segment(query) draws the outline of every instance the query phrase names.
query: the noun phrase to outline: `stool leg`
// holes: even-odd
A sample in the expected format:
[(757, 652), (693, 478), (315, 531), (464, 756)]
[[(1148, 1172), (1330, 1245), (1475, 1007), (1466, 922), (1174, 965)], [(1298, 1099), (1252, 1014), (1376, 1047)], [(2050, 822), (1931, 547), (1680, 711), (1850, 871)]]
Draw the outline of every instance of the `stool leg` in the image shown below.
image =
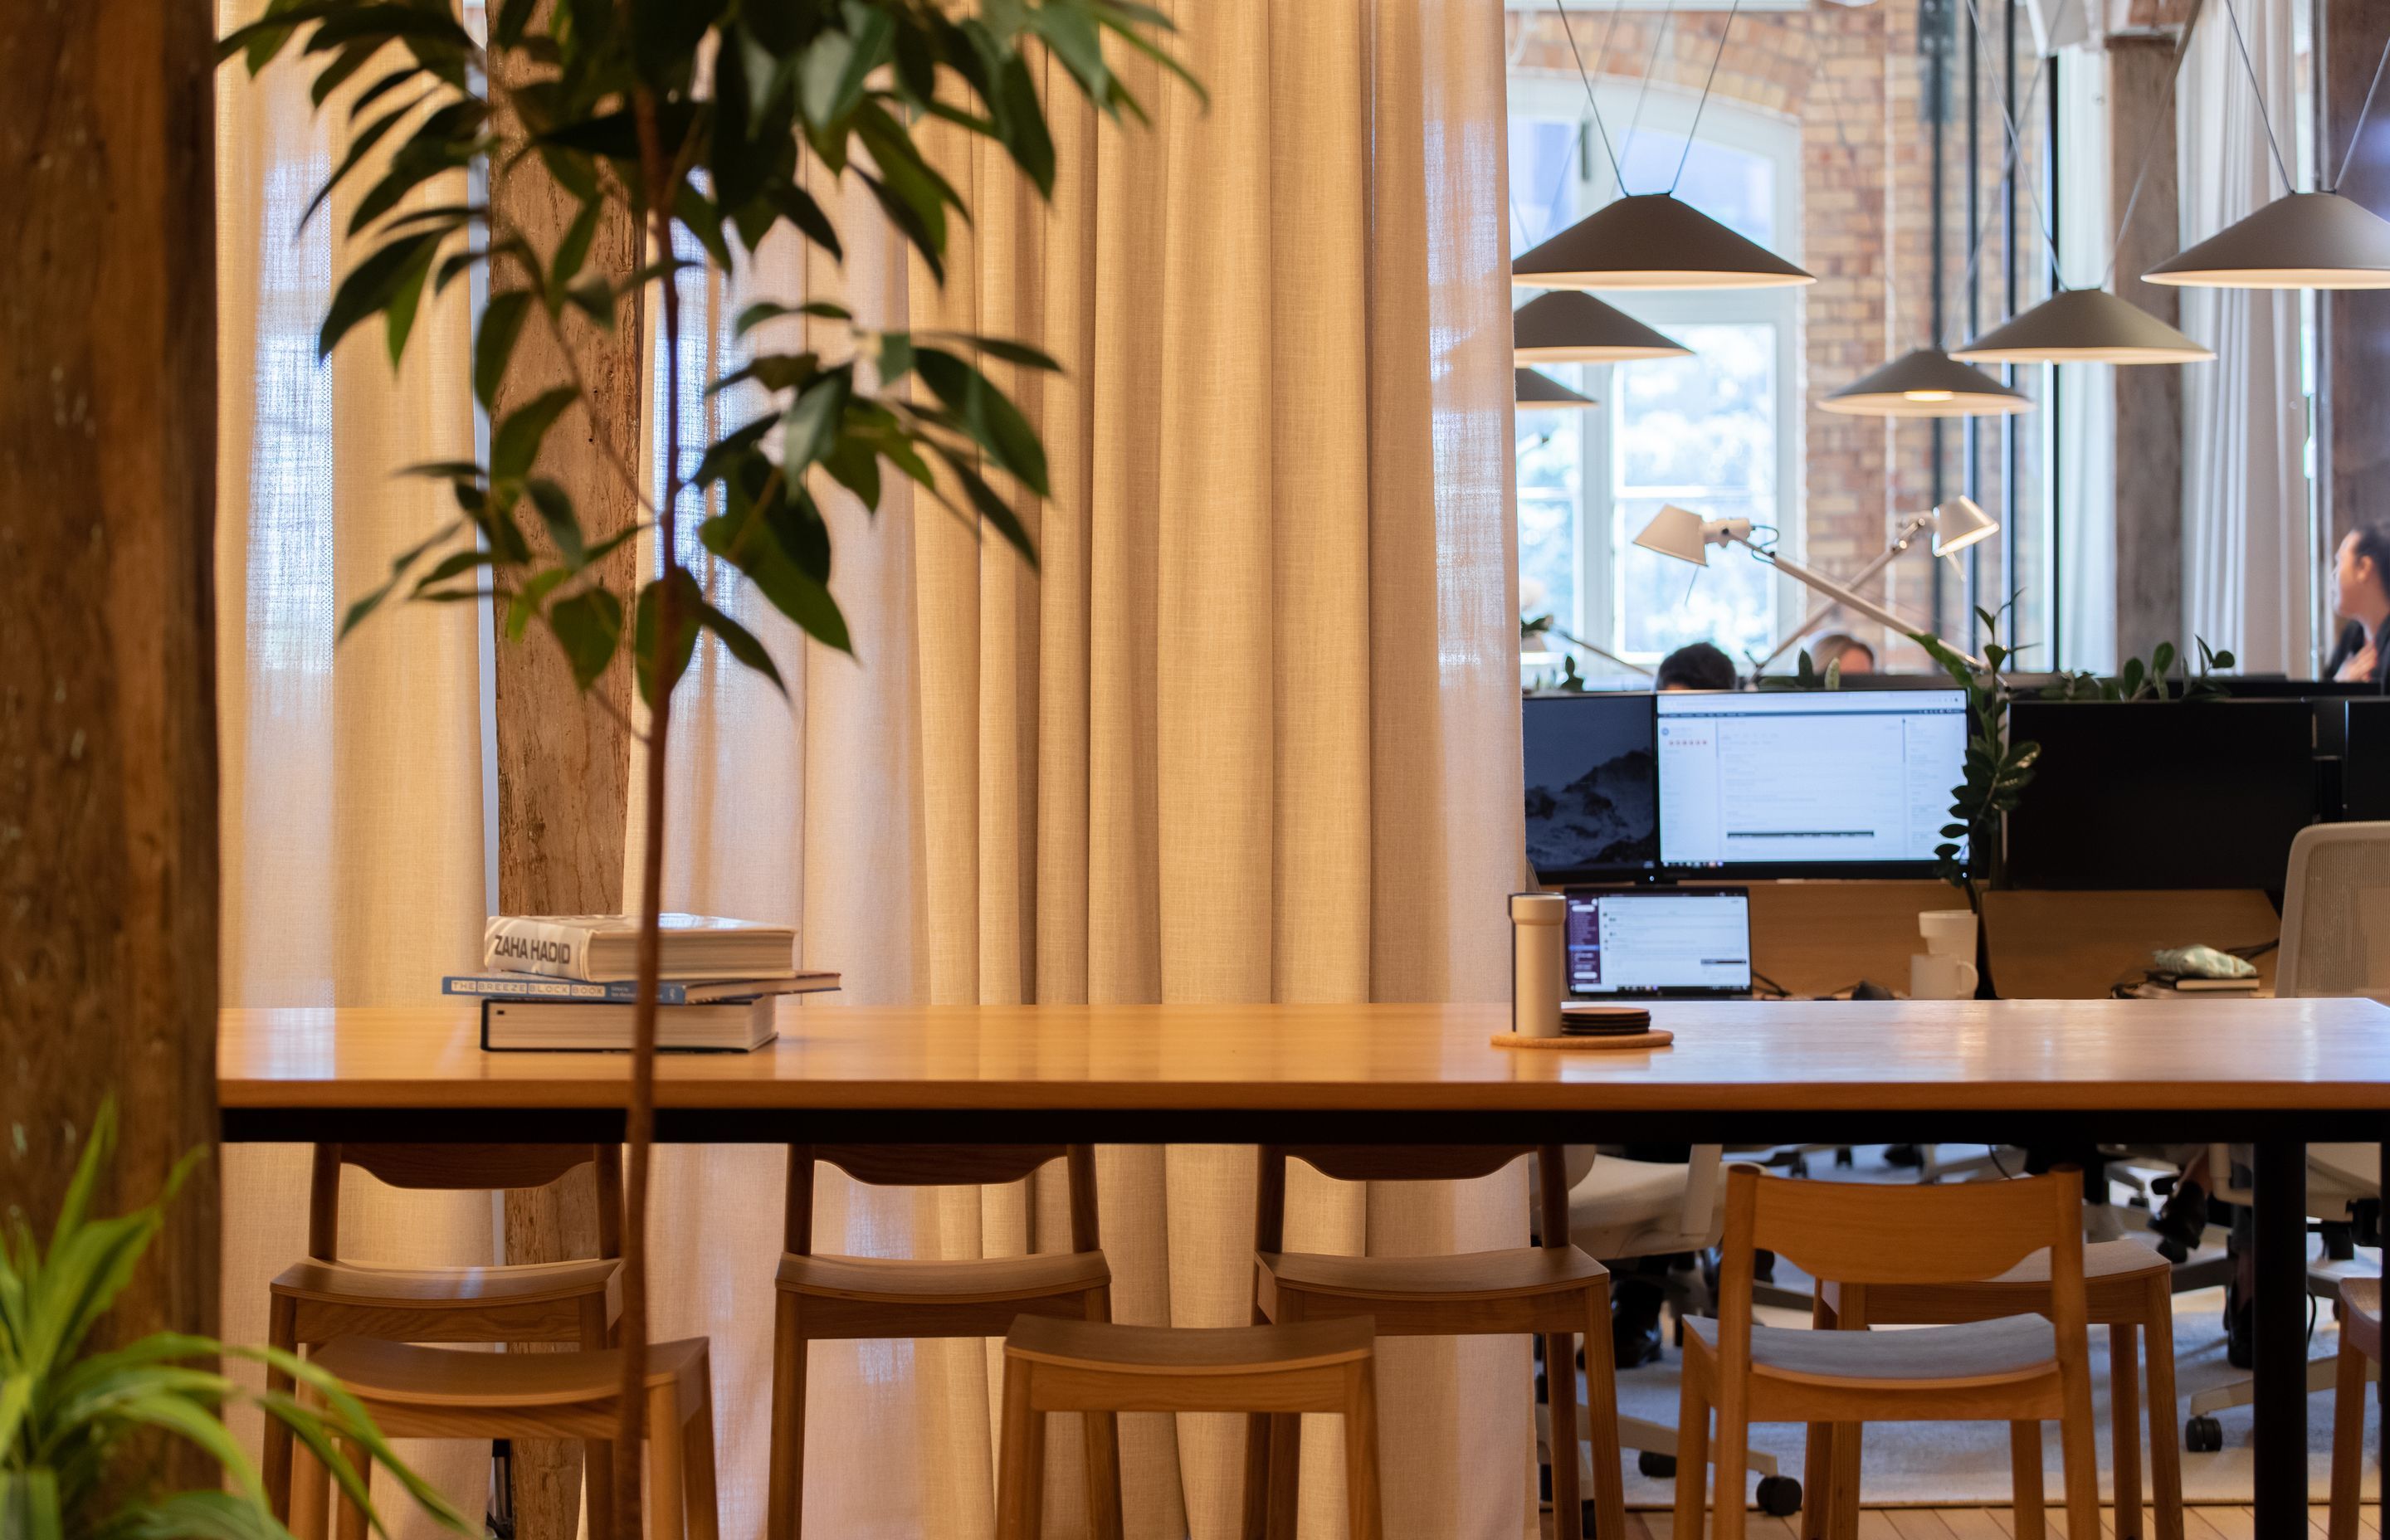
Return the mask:
[(2184, 1540), (2185, 1531), (2181, 1478), (2178, 1409), (2176, 1386), (2170, 1278), (2162, 1273), (2148, 1283), (2148, 1297), (2143, 1313), (2151, 1473), (2157, 1540)]
[[(1298, 1534), (1302, 1424), (1301, 1414), (1271, 1414), (1267, 1449), (1266, 1534), (1268, 1540), (1295, 1540)], [(1281, 1291), (1276, 1319), (1279, 1325), (1290, 1325), (1304, 1319), (1303, 1296), (1290, 1291)]]
[[(1702, 1540), (1708, 1472), (1710, 1407), (1703, 1387), (1691, 1361), (1685, 1361), (1681, 1380), (1673, 1530), (1674, 1540)], [(1611, 1532), (1604, 1530), (1596, 1540), (1610, 1540)]]
[[(291, 1519), (292, 1461), (295, 1437), (288, 1426), (269, 1416), (264, 1422), (262, 1479), (274, 1517), (288, 1526)], [(268, 1339), (269, 1346), (294, 1354), (297, 1300), (277, 1295), (271, 1298)], [(264, 1379), (268, 1393), (291, 1393), (295, 1383), (289, 1373), (269, 1366)]]
[(719, 1505), (713, 1427), (710, 1397), (687, 1420), (682, 1434), (682, 1454), (687, 1492), (689, 1540), (719, 1540)]
[(646, 1418), (648, 1534), (654, 1540), (685, 1540), (687, 1503), (679, 1431), (681, 1421), (676, 1390), (668, 1383), (648, 1391)]
[(798, 1540), (802, 1534), (807, 1354), (807, 1342), (802, 1334), (799, 1297), (789, 1290), (777, 1293), (767, 1501), (767, 1540)]
[[(308, 1447), (296, 1445), (292, 1454), (289, 1528), (296, 1540), (328, 1540), (331, 1524), (330, 1506), (334, 1494), (329, 1472)], [(320, 1394), (302, 1386), (297, 1392), (300, 1402), (320, 1415), (328, 1408)]]
[(2044, 1504), (2041, 1431), (2038, 1421), (2019, 1421), (2011, 1423), (2012, 1489), (2012, 1530), (2014, 1540), (2043, 1540), (2046, 1533)]
[(1603, 1539), (1625, 1534), (1623, 1461), (1617, 1425), (1615, 1368), (1610, 1327), (1611, 1312), (1608, 1282), (1605, 1277), (1587, 1292), (1585, 1346), (1587, 1419), (1587, 1437), (1596, 1508), (1596, 1535)]
[[(1804, 1476), (1805, 1495), (1801, 1520), (1801, 1540), (1827, 1540), (1832, 1515), (1832, 1465), (1835, 1424), (1813, 1421), (1805, 1425)], [(1822, 1284), (1813, 1288), (1812, 1329), (1828, 1330), (1840, 1328), (1836, 1314), (1827, 1302)]]
[[(1555, 1540), (1584, 1540), (1578, 1465), (1577, 1386), (1574, 1337), (1567, 1333), (1551, 1333), (1543, 1338), (1547, 1370), (1547, 1441)], [(1587, 1356), (1590, 1368), (1592, 1340), (1587, 1339)]]
[(1381, 1527), (1374, 1368), (1374, 1356), (1362, 1358), (1346, 1370), (1345, 1409), (1343, 1414), (1348, 1507), (1348, 1531), (1351, 1540), (1381, 1540)]
[[(365, 1508), (343, 1492), (338, 1499), (336, 1531), (337, 1540), (367, 1540), (367, 1525)], [(371, 1462), (363, 1445), (343, 1438), (339, 1443), (340, 1451), (355, 1472), (361, 1486), (369, 1494), (371, 1485)]]
[(1835, 1540), (1855, 1540), (1857, 1534), (1865, 1424), (1857, 1421), (1833, 1424), (1832, 1457), (1831, 1460), (1829, 1533)]
[(2139, 1400), (2140, 1382), (2134, 1326), (2127, 1321), (2109, 1324), (2110, 1344), (2115, 1540), (2143, 1540), (2140, 1470), (2141, 1419)]
[(2337, 1354), (2330, 1485), (2329, 1540), (2356, 1540), (2359, 1530), (2358, 1517), (2364, 1451), (2362, 1433), (2367, 1393), (2366, 1358), (2344, 1332)]
[[(613, 1540), (613, 1463), (615, 1444), (611, 1440), (594, 1438), (584, 1441), (584, 1472), (585, 1502), (587, 1512), (587, 1534), (595, 1540)], [(584, 1300), (579, 1318), (581, 1346), (587, 1351), (602, 1351), (610, 1345), (603, 1297)]]
[[(1089, 1521), (1096, 1540), (1122, 1540), (1124, 1530), (1123, 1503), (1116, 1415), (1109, 1411), (1081, 1413), (1085, 1450)], [(1109, 1289), (1089, 1290), (1086, 1300), (1086, 1319), (1096, 1322), (1110, 1322)]]
[(1008, 1354), (1005, 1361), (998, 1461), (997, 1540), (1037, 1540), (1042, 1525), (1046, 1415), (1034, 1407), (1033, 1365)]

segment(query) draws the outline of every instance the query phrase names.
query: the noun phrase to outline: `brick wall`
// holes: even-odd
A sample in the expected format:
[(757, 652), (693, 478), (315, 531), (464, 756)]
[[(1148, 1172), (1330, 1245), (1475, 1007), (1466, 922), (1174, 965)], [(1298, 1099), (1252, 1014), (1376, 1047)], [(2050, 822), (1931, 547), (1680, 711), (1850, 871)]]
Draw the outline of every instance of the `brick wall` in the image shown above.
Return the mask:
[[(1877, 5), (1734, 16), (1728, 31), (1727, 12), (1571, 10), (1576, 43), (1595, 76), (1635, 83), (1651, 62), (1655, 79), (1697, 93), (1716, 58), (1716, 96), (1786, 117), (1800, 145), (1802, 263), (1819, 281), (1803, 291), (1802, 377), (1792, 384), (1805, 404), (1802, 485), (1807, 559), (1829, 573), (1847, 572), (1883, 548), (1900, 517), (1932, 506), (1934, 430), (1930, 423), (1843, 417), (1818, 409), (1818, 399), (1928, 339), (1932, 310), (1933, 156), (1917, 0), (1883, 0)], [(1944, 206), (1944, 250), (1955, 344), (1966, 334), (1960, 276), (1967, 263), (1964, 0), (1955, 0), (1958, 33), (1951, 58)], [(2000, 319), (1999, 177), (2006, 146), (1998, 110), (2000, 60), (1978, 61), (1979, 200), (1992, 225), (1977, 263), (1981, 326)], [(1508, 17), (1512, 71), (1576, 79), (1576, 66), (1558, 17), (1547, 11)], [(1931, 558), (1912, 555), (1891, 572), (1891, 602), (1921, 620), (1929, 614)], [(1998, 422), (1981, 419), (1977, 497), (1996, 511), (2001, 462)], [(1945, 495), (1963, 491), (1963, 426), (1954, 418), (1943, 427)], [(1946, 563), (1941, 626), (1945, 635), (1965, 636), (1964, 589)], [(2002, 592), (1998, 550), (1985, 551), (1984, 589)], [(2027, 176), (2036, 176), (2037, 111), (2026, 115)], [(1920, 667), (1922, 654), (1904, 641), (1888, 661), (1895, 666)], [(2003, 6), (1985, 2), (1983, 19), (1998, 46)], [(2029, 205), (2020, 205), (2020, 240), (2038, 245)], [(1881, 628), (1839, 621), (1831, 623), (1878, 641)], [(2020, 489), (2038, 485), (2026, 456)], [(2017, 91), (2033, 73), (2028, 57)]]

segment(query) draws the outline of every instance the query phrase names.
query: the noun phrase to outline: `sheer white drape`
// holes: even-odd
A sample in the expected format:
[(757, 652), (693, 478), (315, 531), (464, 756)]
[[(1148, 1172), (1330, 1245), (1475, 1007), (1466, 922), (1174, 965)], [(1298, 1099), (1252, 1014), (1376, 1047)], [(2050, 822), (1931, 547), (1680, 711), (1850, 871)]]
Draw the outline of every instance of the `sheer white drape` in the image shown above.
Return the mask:
[[(2183, 601), (2185, 633), (2235, 652), (2243, 670), (2303, 674), (2311, 669), (2311, 596), (2317, 562), (2310, 549), (2302, 452), (2306, 432), (2300, 384), (2298, 296), (2290, 292), (2187, 288), (2182, 289), (2181, 329), (2217, 353), (2217, 362), (2184, 370)], [(2214, 6), (2202, 18), (2177, 91), (2181, 230), (2185, 245), (2203, 239), (2285, 193), (2229, 18)], [(2235, 0), (2239, 20), (2274, 130), (2286, 157), (2295, 157), (2295, 90), (2290, 0)]]
[[(2059, 552), (2057, 597), (2061, 652), (2038, 666), (2105, 672), (2116, 667), (2116, 541), (2114, 489), (2115, 365), (2075, 364), (2057, 369)], [(2080, 284), (2107, 270), (2115, 239), (2107, 152), (2111, 135), (2120, 131), (2107, 109), (2107, 57), (2093, 47), (2068, 47), (2056, 56), (2058, 91), (2070, 156), (2059, 182), (2058, 242), (2068, 277)], [(2135, 145), (2152, 127), (2127, 122), (2120, 129)]]

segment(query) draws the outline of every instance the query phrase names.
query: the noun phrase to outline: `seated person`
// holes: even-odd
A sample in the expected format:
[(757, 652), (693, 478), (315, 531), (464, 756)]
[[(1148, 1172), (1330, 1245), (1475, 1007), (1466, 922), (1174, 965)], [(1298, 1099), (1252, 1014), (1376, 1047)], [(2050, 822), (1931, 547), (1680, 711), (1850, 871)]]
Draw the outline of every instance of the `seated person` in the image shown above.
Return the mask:
[(1840, 663), (1840, 674), (1873, 674), (1877, 669), (1877, 657), (1871, 647), (1849, 634), (1837, 632), (1819, 637), (1810, 652), (1814, 667), (1822, 674), (1833, 664)]
[(1730, 690), (1737, 687), (1738, 680), (1734, 665), (1726, 653), (1712, 644), (1702, 642), (1687, 645), (1668, 654), (1661, 662), (1655, 675), (1655, 687), (1662, 691), (1705, 690)]
[(2340, 683), (2371, 683), (2380, 687), (2390, 682), (2390, 639), (2383, 635), (2384, 622), (2390, 619), (2390, 521), (2358, 525), (2342, 542), (2334, 561), (2335, 612), (2346, 622), (2326, 668), (2326, 677)]

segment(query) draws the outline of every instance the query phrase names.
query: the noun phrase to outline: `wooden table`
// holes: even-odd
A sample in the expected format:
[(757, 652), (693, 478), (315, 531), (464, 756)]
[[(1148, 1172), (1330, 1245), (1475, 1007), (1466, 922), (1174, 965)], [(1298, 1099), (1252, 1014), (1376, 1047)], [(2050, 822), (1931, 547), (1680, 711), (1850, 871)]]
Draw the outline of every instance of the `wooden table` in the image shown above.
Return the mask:
[[(1105, 1142), (1792, 1142), (1795, 1140), (2084, 1143), (2101, 1140), (2245, 1141), (2255, 1144), (2256, 1500), (2260, 1534), (2305, 1533), (2305, 1144), (2311, 1140), (2382, 1141), (2390, 1121), (2390, 1008), (2361, 999), (2114, 1001), (1672, 1003), (1653, 1007), (1677, 1042), (1661, 1052), (1522, 1053), (1491, 1047), (1505, 1006), (1230, 1006), (897, 1008), (786, 1005), (780, 1043), (754, 1055), (668, 1057), (659, 1068), (659, 1138), (674, 1142), (1088, 1140)], [(622, 1056), (481, 1053), (471, 1007), (425, 1008), (228, 1011), (221, 1019), (219, 1095), (225, 1139), (581, 1140), (621, 1136)]]

